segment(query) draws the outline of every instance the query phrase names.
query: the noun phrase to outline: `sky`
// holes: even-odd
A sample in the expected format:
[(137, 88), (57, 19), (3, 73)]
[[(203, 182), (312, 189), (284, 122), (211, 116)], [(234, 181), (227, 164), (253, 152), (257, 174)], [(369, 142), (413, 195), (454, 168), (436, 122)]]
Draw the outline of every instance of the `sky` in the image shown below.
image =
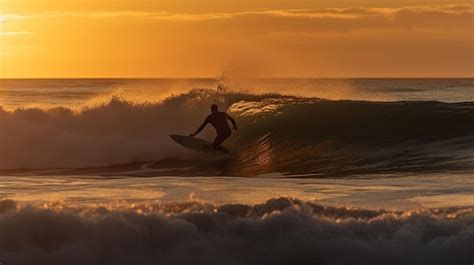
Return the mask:
[(381, 0), (251, 0), (19, 0), (0, 0), (0, 78), (92, 78), (109, 77), (113, 78), (150, 77), (214, 77), (224, 72), (231, 75), (247, 77), (474, 77), (474, 1), (434, 0), (430, 1), (410, 0), (387, 1)]

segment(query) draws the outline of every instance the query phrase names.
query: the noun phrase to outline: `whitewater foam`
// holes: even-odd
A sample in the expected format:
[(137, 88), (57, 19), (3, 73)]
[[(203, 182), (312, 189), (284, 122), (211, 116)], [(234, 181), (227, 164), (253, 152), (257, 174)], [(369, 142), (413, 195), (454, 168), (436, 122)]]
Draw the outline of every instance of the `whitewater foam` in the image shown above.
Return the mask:
[(13, 200), (0, 201), (0, 257), (5, 264), (185, 264), (393, 264), (470, 264), (474, 258), (472, 251), (474, 247), (474, 208), (459, 208), (407, 211), (371, 210), (342, 207), (329, 207), (287, 198), (274, 198), (262, 204), (249, 205), (241, 204), (211, 205), (197, 202), (137, 205), (119, 209), (110, 209), (102, 207), (71, 208), (63, 205), (47, 205), (38, 208), (29, 206), (19, 208)]

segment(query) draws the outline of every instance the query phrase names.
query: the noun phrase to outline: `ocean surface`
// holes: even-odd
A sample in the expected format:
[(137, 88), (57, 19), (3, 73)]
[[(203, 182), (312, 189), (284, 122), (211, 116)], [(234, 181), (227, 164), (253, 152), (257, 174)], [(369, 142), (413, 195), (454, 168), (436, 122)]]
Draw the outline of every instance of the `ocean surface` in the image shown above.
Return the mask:
[[(473, 264), (474, 257), (474, 79), (242, 79), (221, 78), (217, 79), (0, 79), (0, 263), (7, 264)], [(233, 151), (229, 156), (217, 157), (188, 150), (173, 142), (168, 134), (191, 134), (200, 125), (214, 102), (236, 119), (239, 128), (224, 145)], [(207, 128), (198, 136), (211, 141), (215, 134), (212, 128)]]

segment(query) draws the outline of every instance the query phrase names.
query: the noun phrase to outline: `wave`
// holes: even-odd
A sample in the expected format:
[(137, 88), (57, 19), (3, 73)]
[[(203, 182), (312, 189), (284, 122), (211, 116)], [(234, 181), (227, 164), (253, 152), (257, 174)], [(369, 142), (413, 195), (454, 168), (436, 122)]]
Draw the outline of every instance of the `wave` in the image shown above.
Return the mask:
[(238, 114), (244, 127), (249, 127), (246, 131), (236, 137), (237, 146), (247, 146), (240, 151), (235, 162), (239, 163), (238, 171), (253, 174), (264, 174), (273, 171), (294, 175), (343, 175), (402, 172), (420, 172), (464, 170), (470, 169), (474, 158), (474, 103), (404, 102), (331, 101), (325, 100), (292, 99), (276, 100), (272, 99), (259, 102), (239, 102), (230, 107), (231, 111)]
[[(278, 172), (293, 175), (336, 175), (367, 173), (455, 170), (469, 169), (474, 156), (474, 103), (334, 101), (274, 94), (226, 93), (222, 91), (195, 89), (187, 93), (172, 96), (159, 103), (139, 104), (116, 98), (105, 104), (76, 111), (66, 108), (41, 109), (35, 108), (0, 111), (0, 145), (2, 149), (0, 156), (0, 169), (40, 169), (102, 167), (119, 164), (129, 164), (142, 161), (182, 161), (193, 169), (185, 174), (200, 174), (204, 172), (227, 175), (248, 176)], [(222, 109), (227, 109), (237, 120), (240, 128), (225, 145), (234, 150), (233, 155), (228, 159), (214, 163), (200, 161), (201, 155), (178, 146), (169, 138), (169, 134), (187, 134), (193, 132), (209, 112), (209, 105), (218, 103)], [(213, 137), (213, 129), (207, 128), (201, 136), (209, 139)]]
[(73, 207), (62, 204), (36, 206), (20, 205), (10, 200), (0, 201), (0, 258), (3, 264), (230, 264), (448, 264), (471, 264), (474, 259), (474, 209), (470, 207), (461, 208), (429, 209), (413, 211), (393, 211), (324, 206), (289, 198), (273, 198), (264, 203), (252, 205), (239, 204), (214, 205), (198, 202), (136, 204), (112, 208), (93, 206), (81, 206)]

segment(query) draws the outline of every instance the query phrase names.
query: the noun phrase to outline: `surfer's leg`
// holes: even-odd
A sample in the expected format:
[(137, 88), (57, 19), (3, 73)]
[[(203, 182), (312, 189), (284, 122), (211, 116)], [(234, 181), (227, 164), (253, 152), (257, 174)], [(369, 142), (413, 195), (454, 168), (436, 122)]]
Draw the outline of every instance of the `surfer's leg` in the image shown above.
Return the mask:
[(213, 143), (213, 147), (217, 150), (221, 151), (222, 152), (229, 153), (229, 150), (228, 150), (220, 145), (226, 140), (226, 139), (230, 137), (231, 133), (226, 133), (222, 134), (218, 134), (215, 139)]
[(230, 151), (225, 148), (221, 146), (214, 146), (215, 149), (222, 152), (226, 153), (230, 153), (228, 152)]

